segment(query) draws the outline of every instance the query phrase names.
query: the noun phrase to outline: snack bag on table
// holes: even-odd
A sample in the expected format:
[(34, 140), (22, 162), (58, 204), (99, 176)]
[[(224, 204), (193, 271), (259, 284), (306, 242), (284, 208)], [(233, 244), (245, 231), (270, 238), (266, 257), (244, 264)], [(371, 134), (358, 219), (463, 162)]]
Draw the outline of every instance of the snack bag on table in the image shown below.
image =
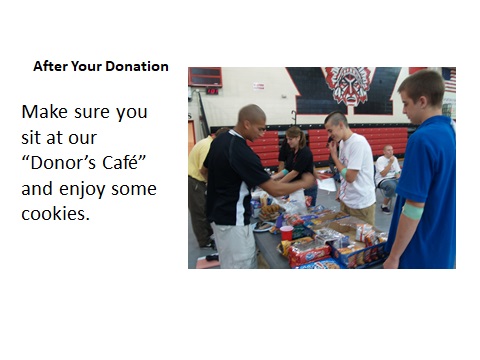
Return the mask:
[(304, 264), (323, 259), (329, 257), (331, 249), (328, 245), (321, 244), (321, 243), (314, 239), (314, 240), (302, 243), (296, 244), (292, 244), (288, 249), (288, 258), (290, 267), (293, 268)]

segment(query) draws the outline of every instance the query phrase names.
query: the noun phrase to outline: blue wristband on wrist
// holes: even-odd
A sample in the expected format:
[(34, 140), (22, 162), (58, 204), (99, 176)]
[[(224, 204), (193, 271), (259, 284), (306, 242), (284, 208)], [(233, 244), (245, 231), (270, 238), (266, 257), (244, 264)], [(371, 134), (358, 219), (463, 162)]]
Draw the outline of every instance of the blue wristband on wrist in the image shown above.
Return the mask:
[(282, 172), (284, 176), (288, 174), (288, 170), (284, 169), (283, 168)]
[(341, 176), (344, 178), (346, 177), (347, 169), (346, 167), (340, 171)]

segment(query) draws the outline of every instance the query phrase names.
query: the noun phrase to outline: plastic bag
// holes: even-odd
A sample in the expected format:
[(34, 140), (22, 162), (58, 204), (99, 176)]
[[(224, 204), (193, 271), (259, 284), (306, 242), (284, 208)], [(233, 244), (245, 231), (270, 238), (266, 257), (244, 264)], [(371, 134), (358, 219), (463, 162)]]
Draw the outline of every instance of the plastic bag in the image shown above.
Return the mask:
[(273, 202), (277, 203), (284, 209), (286, 214), (295, 214), (304, 215), (308, 213), (306, 204), (305, 199), (304, 190), (300, 189), (289, 195), (287, 199), (280, 197), (274, 198)]

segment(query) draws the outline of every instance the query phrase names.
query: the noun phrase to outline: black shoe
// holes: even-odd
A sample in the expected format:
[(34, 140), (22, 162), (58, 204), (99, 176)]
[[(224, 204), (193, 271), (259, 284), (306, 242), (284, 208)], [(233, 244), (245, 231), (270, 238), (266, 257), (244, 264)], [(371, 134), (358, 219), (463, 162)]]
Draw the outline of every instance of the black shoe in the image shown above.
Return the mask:
[(206, 261), (218, 261), (219, 259), (219, 254), (217, 253), (213, 254), (211, 254), (206, 256)]
[(391, 213), (389, 208), (387, 207), (385, 207), (381, 206), (382, 212), (385, 214), (390, 215)]

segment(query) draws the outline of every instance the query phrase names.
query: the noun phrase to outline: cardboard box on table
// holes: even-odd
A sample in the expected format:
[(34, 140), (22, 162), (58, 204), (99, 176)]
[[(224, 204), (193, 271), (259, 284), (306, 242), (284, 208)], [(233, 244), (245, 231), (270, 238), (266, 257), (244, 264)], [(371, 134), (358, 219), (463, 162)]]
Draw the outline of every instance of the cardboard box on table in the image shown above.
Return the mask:
[(347, 213), (340, 211), (335, 211), (327, 209), (324, 213), (317, 214), (315, 218), (305, 220), (303, 224), (294, 228), (294, 240), (296, 235), (295, 230), (301, 236), (297, 237), (302, 237), (309, 236), (314, 237), (314, 231), (321, 228), (325, 227), (329, 223), (333, 221), (349, 217)]
[(327, 209), (326, 211), (317, 215), (317, 218), (305, 221), (305, 226), (321, 226), (333, 221), (345, 218), (350, 216), (346, 213), (341, 211), (332, 211)]
[[(328, 222), (323, 224), (308, 227), (311, 231), (310, 236), (315, 236), (315, 231), (326, 227), (347, 236), (341, 240), (328, 242), (332, 249), (330, 255), (348, 268), (363, 268), (372, 266), (379, 263), (385, 259), (388, 255), (385, 251), (386, 239), (388, 234), (372, 226), (373, 233), (373, 246), (366, 246), (364, 242), (355, 240), (358, 238), (357, 229), (367, 223), (355, 217), (349, 216), (341, 219)], [(346, 249), (349, 244), (354, 245), (352, 253), (342, 253), (342, 249)]]

